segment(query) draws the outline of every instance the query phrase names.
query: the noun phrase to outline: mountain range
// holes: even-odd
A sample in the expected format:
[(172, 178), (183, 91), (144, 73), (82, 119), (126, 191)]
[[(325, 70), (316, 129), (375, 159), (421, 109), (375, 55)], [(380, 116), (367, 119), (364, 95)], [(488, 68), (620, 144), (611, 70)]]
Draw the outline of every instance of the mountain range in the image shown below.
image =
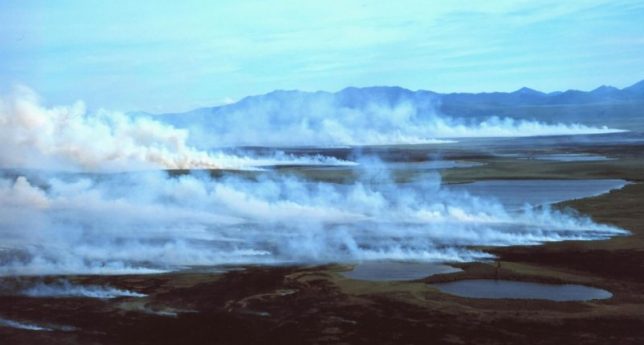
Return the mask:
[(602, 125), (644, 130), (644, 79), (630, 86), (620, 89), (610, 86), (602, 85), (590, 91), (571, 90), (546, 93), (525, 87), (512, 92), (456, 93), (440, 93), (424, 90), (413, 91), (398, 86), (348, 87), (337, 92), (308, 92), (292, 90), (278, 90), (262, 95), (246, 97), (235, 103), (218, 106), (201, 108), (186, 112), (155, 115), (168, 122), (180, 127), (188, 127), (192, 124), (216, 121), (218, 115), (236, 113), (243, 114), (251, 119), (253, 113), (259, 110), (263, 112), (285, 113), (291, 116), (312, 111), (320, 104), (330, 104), (334, 106), (353, 109), (361, 109), (375, 104), (390, 107), (404, 103), (411, 104), (420, 112), (435, 112), (457, 118), (471, 118), (497, 116), (536, 120), (547, 122), (576, 122), (589, 125)]

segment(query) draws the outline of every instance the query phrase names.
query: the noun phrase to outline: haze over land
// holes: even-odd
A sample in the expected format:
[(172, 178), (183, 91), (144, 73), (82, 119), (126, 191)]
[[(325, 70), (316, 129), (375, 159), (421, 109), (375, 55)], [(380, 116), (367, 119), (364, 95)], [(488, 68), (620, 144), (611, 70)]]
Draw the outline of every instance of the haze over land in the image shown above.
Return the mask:
[(90, 1), (0, 0), (0, 345), (148, 344), (379, 344), (644, 344), (644, 28), (644, 0), (404, 0), (312, 1), (218, 0)]
[[(43, 107), (34, 92), (23, 88), (0, 102), (0, 118), (7, 141), (0, 153), (2, 168), (8, 168), (0, 182), (0, 232), (5, 239), (0, 257), (0, 274), (125, 273), (148, 273), (194, 265), (271, 264), (290, 262), (328, 262), (366, 260), (463, 261), (482, 259), (490, 256), (470, 247), (541, 243), (550, 241), (601, 239), (626, 233), (618, 228), (600, 224), (580, 215), (527, 205), (520, 210), (508, 210), (499, 202), (445, 189), (437, 172), (409, 185), (397, 184), (389, 175), (389, 167), (376, 157), (357, 157), (355, 162), (319, 155), (292, 155), (273, 151), (263, 156), (207, 150), (223, 146), (256, 145), (280, 146), (301, 145), (323, 147), (343, 145), (436, 143), (439, 147), (445, 138), (587, 134), (616, 132), (620, 130), (573, 123), (555, 123), (492, 117), (468, 119), (455, 118), (439, 113), (440, 96), (427, 92), (413, 92), (398, 88), (346, 89), (338, 93), (275, 92), (264, 96), (247, 98), (235, 104), (186, 114), (149, 116), (105, 111), (87, 112), (80, 102), (72, 106)], [(154, 169), (254, 169), (277, 164), (354, 166), (360, 178), (346, 185), (313, 181), (272, 171), (249, 177), (234, 174), (216, 178), (202, 172), (174, 177)], [(150, 172), (123, 174), (86, 174), (144, 169)], [(56, 171), (75, 171), (83, 174), (60, 174)]]
[(158, 115), (158, 119), (182, 128), (190, 128), (194, 145), (218, 146), (255, 145), (266, 146), (416, 144), (444, 138), (524, 136), (608, 133), (617, 131), (620, 125), (627, 125), (630, 130), (642, 125), (638, 110), (644, 103), (644, 80), (622, 90), (604, 86), (589, 92), (573, 90), (548, 94), (525, 88), (509, 93), (500, 92), (476, 94), (459, 93), (441, 94), (430, 91), (412, 91), (398, 87), (347, 88), (335, 93), (325, 92), (275, 91), (265, 95), (247, 97), (234, 104), (200, 109), (184, 113)]
[[(428, 84), (450, 89), (464, 84), (463, 72), (472, 90), (474, 75), (488, 75), (504, 56), (530, 70), (520, 83), (506, 72), (479, 82), (478, 89), (501, 88), (532, 82), (552, 88), (561, 81), (522, 59), (527, 53), (514, 50), (515, 37), (505, 37), (508, 42), (484, 47), (451, 32), (456, 46), (437, 49), (419, 43), (422, 33), (445, 27), (472, 32), (449, 21), (464, 10), (489, 14), (514, 29), (547, 28), (558, 21), (593, 16), (602, 8), (603, 26), (609, 34), (617, 32), (612, 23), (643, 7), (628, 1), (612, 3), (597, 0), (592, 6), (580, 3), (532, 7), (527, 3), (488, 5), (479, 3), (438, 6), (430, 13), (414, 13), (385, 5), (356, 7), (350, 16), (333, 10), (333, 6), (298, 5), (316, 21), (320, 11), (328, 11), (337, 26), (301, 27), (297, 15), (287, 33), (281, 24), (259, 18), (222, 25), (226, 29), (214, 38), (210, 19), (186, 17), (181, 11), (162, 12), (193, 24), (170, 32), (158, 26), (158, 42), (123, 19), (128, 11), (139, 12), (136, 4), (103, 8), (102, 16), (92, 15), (102, 7), (74, 6), (77, 20), (69, 24), (58, 8), (38, 7), (36, 11), (10, 6), (0, 16), (7, 25), (0, 27), (0, 43), (12, 42), (0, 70), (0, 135), (4, 140), (0, 152), (0, 275), (150, 273), (201, 265), (316, 263), (394, 260), (457, 262), (487, 259), (492, 256), (476, 247), (538, 244), (551, 241), (604, 239), (628, 233), (617, 227), (598, 223), (585, 216), (540, 205), (507, 206), (497, 200), (447, 188), (437, 170), (423, 171), (419, 178), (400, 183), (393, 175), (394, 163), (410, 171), (404, 154), (393, 163), (361, 152), (367, 146), (424, 145), (428, 153), (415, 159), (427, 162), (440, 155), (440, 146), (475, 138), (600, 135), (643, 129), (640, 110), (644, 100), (644, 81), (621, 89), (603, 86), (587, 92), (572, 90), (546, 93), (523, 87), (514, 92), (444, 93), (422, 90)], [(430, 68), (418, 68), (433, 51), (450, 51), (436, 61), (456, 61), (459, 74), (443, 69), (435, 83)], [(311, 166), (348, 179), (328, 181), (312, 179), (307, 174)], [(551, 68), (577, 76), (564, 55), (551, 56)], [(622, 84), (633, 76), (613, 62), (611, 78)], [(244, 7), (231, 2), (214, 9), (229, 14), (249, 13)], [(346, 87), (337, 92), (301, 90), (387, 84), (417, 86), (417, 92), (398, 86)], [(282, 53), (303, 46), (307, 60), (290, 61)], [(226, 104), (176, 114), (161, 111), (219, 103)], [(602, 50), (592, 44), (583, 46), (579, 62)], [(108, 13), (120, 14), (119, 23), (97, 24)], [(150, 45), (160, 58), (136, 58)], [(141, 16), (140, 23), (150, 33), (157, 23)], [(278, 90), (250, 97), (246, 93), (287, 87), (295, 90)], [(560, 47), (572, 39), (555, 29)], [(152, 16), (161, 8), (183, 7), (167, 3), (149, 10)], [(349, 150), (342, 158), (328, 149), (339, 147)], [(482, 165), (474, 162), (447, 162), (468, 167)], [(303, 167), (297, 175), (279, 167)], [(608, 35), (602, 47), (616, 45)], [(637, 55), (637, 44), (623, 56)], [(130, 111), (139, 109), (158, 109), (154, 112)], [(93, 76), (83, 82), (79, 75)]]

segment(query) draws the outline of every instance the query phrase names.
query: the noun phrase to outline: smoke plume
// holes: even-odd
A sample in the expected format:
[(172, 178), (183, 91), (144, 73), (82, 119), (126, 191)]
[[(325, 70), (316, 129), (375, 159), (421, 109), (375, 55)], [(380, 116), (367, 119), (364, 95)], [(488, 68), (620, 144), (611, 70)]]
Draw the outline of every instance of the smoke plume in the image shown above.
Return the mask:
[(123, 290), (111, 287), (95, 285), (83, 285), (73, 284), (66, 280), (61, 280), (49, 284), (40, 282), (22, 290), (19, 294), (31, 297), (78, 297), (104, 299), (110, 299), (120, 297), (145, 297), (145, 295), (143, 294), (127, 290)]
[(624, 233), (621, 229), (595, 223), (588, 218), (544, 208), (536, 209), (528, 207), (516, 212), (509, 212), (499, 203), (442, 188), (439, 177), (407, 186), (394, 184), (380, 177), (376, 183), (367, 166), (364, 178), (351, 185), (309, 182), (290, 177), (268, 174), (255, 179), (228, 177), (217, 179), (199, 175), (168, 177), (162, 173), (123, 175), (95, 180), (83, 177), (43, 178), (38, 186), (23, 177), (0, 179), (0, 234), (5, 241), (0, 256), (0, 274), (123, 273), (157, 272), (192, 265), (217, 265), (254, 263), (319, 262), (370, 260), (462, 261), (486, 258), (488, 254), (469, 248), (473, 246), (526, 245), (552, 241), (601, 239)]
[(231, 154), (220, 151), (208, 152), (196, 149), (186, 143), (190, 132), (144, 117), (132, 117), (123, 113), (101, 110), (88, 114), (83, 103), (77, 102), (70, 106), (44, 107), (40, 103), (36, 94), (28, 88), (18, 86), (10, 96), (0, 98), (0, 135), (3, 139), (3, 144), (0, 148), (0, 167), (84, 171), (100, 171), (162, 169), (229, 169), (240, 170), (281, 164), (334, 165), (349, 165), (353, 163), (323, 156), (301, 157), (279, 153), (264, 157)]
[(621, 130), (604, 127), (592, 127), (577, 123), (549, 123), (533, 120), (520, 120), (507, 117), (497, 117), (492, 114), (486, 118), (475, 118), (465, 119), (450, 117), (437, 112), (439, 99), (430, 94), (394, 88), (366, 88), (362, 89), (347, 89), (334, 94), (323, 92), (309, 93), (293, 91), (277, 91), (261, 96), (249, 97), (235, 104), (212, 108), (199, 109), (188, 113), (158, 115), (159, 119), (190, 130), (192, 144), (201, 147), (252, 146), (303, 146), (374, 145), (443, 143), (466, 137), (513, 137), (559, 135), (594, 134), (617, 132)]
[[(268, 170), (249, 178), (237, 173), (216, 178), (199, 172), (173, 177), (158, 169), (211, 168), (251, 168), (273, 164), (355, 164), (321, 156), (296, 157), (282, 154), (260, 157), (202, 151), (189, 143), (189, 131), (154, 120), (105, 111), (87, 114), (81, 102), (69, 107), (42, 107), (31, 90), (19, 89), (16, 95), (0, 100), (0, 134), (4, 140), (0, 152), (1, 168), (38, 168), (37, 172), (14, 169), (0, 176), (0, 275), (153, 273), (195, 265), (314, 263), (369, 260), (466, 261), (490, 257), (474, 246), (529, 245), (552, 241), (601, 239), (625, 233), (622, 229), (595, 223), (589, 218), (543, 207), (508, 210), (496, 201), (446, 189), (437, 173), (412, 184), (395, 184), (387, 175), (387, 169), (376, 160), (360, 161), (361, 177), (351, 184), (318, 183)], [(325, 146), (337, 143), (389, 143), (393, 141), (423, 140), (439, 135), (444, 136), (564, 133), (605, 131), (583, 127), (494, 120), (470, 126), (418, 111), (403, 102), (392, 106), (376, 105), (364, 112), (321, 104), (320, 109), (296, 121), (294, 115), (283, 113), (284, 118), (273, 118), (273, 111), (218, 118), (217, 127), (201, 128), (201, 137), (208, 133), (218, 143), (262, 142), (276, 144), (305, 143)], [(89, 293), (81, 288), (63, 285), (37, 288), (31, 294)], [(86, 172), (118, 170), (144, 170), (120, 174), (55, 173), (51, 170)]]

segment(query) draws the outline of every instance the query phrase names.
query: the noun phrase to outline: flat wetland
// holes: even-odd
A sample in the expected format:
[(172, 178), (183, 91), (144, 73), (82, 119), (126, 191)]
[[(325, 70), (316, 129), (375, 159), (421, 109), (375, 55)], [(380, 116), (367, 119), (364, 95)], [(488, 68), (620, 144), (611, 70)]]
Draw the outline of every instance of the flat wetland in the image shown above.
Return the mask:
[[(224, 272), (195, 269), (155, 275), (41, 277), (1, 278), (4, 282), (48, 281), (63, 278), (73, 283), (107, 286), (142, 293), (145, 297), (120, 297), (108, 299), (71, 298), (37, 298), (0, 294), (0, 319), (47, 328), (43, 331), (0, 326), (0, 344), (402, 344), (644, 344), (644, 142), (605, 140), (570, 142), (551, 138), (529, 140), (481, 141), (459, 144), (369, 149), (384, 158), (401, 157), (410, 162), (436, 157), (447, 160), (482, 163), (469, 166), (455, 166), (439, 171), (444, 183), (450, 184), (489, 180), (527, 179), (621, 179), (631, 182), (622, 188), (599, 196), (558, 203), (554, 207), (574, 209), (598, 222), (615, 225), (631, 232), (630, 236), (618, 236), (607, 240), (554, 242), (543, 245), (479, 248), (498, 257), (494, 262), (449, 263), (461, 270), (408, 281), (375, 281), (351, 279), (344, 274), (353, 267), (342, 263), (318, 266), (250, 266)], [(577, 284), (610, 291), (612, 298), (561, 302), (547, 300), (466, 298), (443, 293), (431, 285), (468, 279), (492, 279), (550, 284)], [(318, 180), (340, 182), (352, 179), (352, 172), (331, 169), (283, 167), (276, 170)], [(438, 174), (434, 167), (419, 169), (396, 169), (393, 178), (400, 183), (408, 183)], [(562, 161), (534, 159), (537, 155), (566, 153), (596, 155), (611, 159)], [(347, 153), (337, 152), (340, 159)]]

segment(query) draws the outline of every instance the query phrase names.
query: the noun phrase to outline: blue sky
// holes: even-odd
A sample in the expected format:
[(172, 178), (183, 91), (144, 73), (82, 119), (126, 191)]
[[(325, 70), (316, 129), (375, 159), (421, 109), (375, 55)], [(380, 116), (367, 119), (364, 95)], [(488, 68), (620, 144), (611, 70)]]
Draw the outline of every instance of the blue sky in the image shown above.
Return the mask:
[(178, 111), (233, 101), (247, 95), (264, 93), (275, 89), (336, 90), (349, 86), (397, 85), (412, 89), (427, 89), (443, 92), (511, 91), (526, 86), (547, 91), (571, 88), (591, 89), (602, 84), (624, 87), (644, 78), (644, 4), (641, 0), (533, 1), (254, 1), (54, 1), (4, 0), (0, 3), (0, 89), (5, 91), (17, 83), (34, 88), (50, 104), (63, 104), (82, 99), (92, 108), (102, 107), (121, 110), (143, 110), (153, 112)]

